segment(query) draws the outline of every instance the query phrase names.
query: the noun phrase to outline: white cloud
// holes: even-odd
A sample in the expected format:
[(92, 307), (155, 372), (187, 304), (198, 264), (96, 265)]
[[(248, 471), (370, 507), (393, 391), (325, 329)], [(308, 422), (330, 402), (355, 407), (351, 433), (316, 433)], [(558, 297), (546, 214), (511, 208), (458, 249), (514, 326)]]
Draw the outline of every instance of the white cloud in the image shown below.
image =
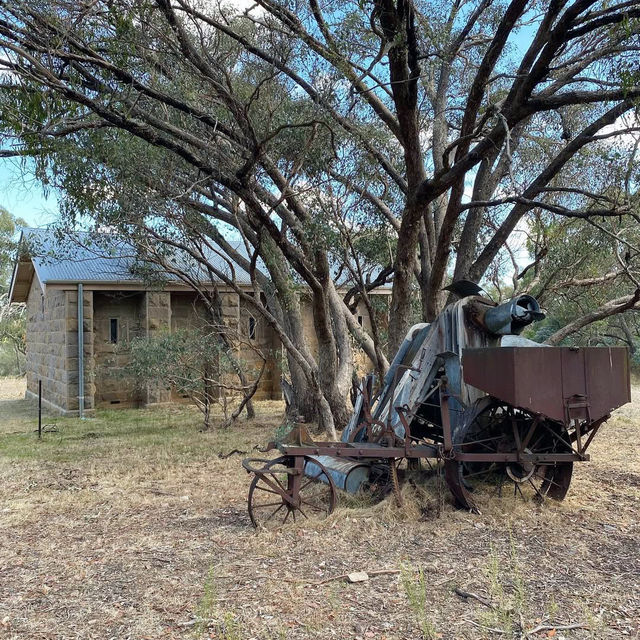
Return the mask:
[(615, 145), (624, 149), (631, 150), (640, 138), (640, 114), (636, 112), (627, 112), (618, 118), (613, 124), (605, 126), (598, 134), (611, 136), (603, 141), (611, 146)]

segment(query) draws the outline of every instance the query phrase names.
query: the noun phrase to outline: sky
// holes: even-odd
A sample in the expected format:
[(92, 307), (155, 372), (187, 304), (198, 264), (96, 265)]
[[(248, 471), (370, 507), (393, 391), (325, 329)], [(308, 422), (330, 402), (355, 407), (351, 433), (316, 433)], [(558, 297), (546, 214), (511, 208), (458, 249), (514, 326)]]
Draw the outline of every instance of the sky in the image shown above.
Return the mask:
[(48, 198), (44, 195), (42, 187), (34, 178), (27, 175), (23, 175), (18, 160), (11, 158), (0, 158), (0, 205), (16, 217), (23, 218), (29, 226), (42, 227), (55, 221), (58, 209), (56, 196), (51, 192)]

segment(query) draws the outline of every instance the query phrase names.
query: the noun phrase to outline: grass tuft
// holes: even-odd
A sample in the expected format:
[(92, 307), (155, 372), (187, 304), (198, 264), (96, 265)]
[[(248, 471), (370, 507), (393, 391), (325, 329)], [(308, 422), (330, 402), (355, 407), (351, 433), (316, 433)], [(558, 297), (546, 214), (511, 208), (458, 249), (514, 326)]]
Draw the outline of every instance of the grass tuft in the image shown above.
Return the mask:
[(416, 622), (423, 640), (436, 640), (438, 636), (436, 629), (430, 618), (428, 611), (428, 587), (424, 569), (420, 566), (416, 570), (406, 565), (402, 565), (400, 577), (402, 586), (410, 608), (415, 617)]

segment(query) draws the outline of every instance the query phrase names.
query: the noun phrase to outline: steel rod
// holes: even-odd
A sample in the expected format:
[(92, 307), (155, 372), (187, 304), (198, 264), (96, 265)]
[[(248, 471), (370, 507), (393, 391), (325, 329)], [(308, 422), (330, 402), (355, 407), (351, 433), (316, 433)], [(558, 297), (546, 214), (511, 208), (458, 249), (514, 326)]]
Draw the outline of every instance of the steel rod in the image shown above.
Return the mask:
[(42, 380), (39, 380), (38, 383), (38, 439), (41, 439), (42, 435)]

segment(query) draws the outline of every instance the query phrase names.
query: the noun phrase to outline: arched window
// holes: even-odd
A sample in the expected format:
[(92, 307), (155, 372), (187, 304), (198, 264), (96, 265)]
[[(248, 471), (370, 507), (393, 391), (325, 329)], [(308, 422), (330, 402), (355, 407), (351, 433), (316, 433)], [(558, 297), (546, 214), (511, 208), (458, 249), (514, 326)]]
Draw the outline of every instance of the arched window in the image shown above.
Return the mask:
[(255, 317), (249, 314), (248, 321), (248, 331), (247, 335), (250, 340), (256, 340), (256, 331), (257, 325)]

